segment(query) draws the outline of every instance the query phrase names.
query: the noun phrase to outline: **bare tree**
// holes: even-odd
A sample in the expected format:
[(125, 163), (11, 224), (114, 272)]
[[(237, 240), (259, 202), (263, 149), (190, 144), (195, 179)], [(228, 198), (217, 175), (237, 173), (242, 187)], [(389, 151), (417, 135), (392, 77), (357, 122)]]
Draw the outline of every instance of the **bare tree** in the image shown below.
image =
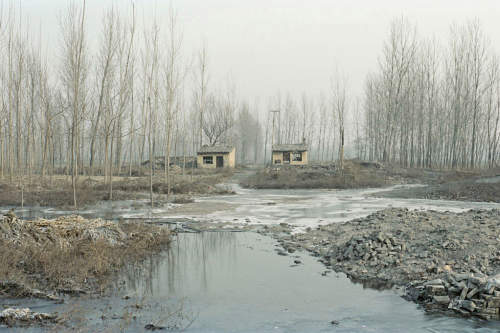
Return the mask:
[(344, 166), (344, 150), (345, 140), (344, 136), (345, 128), (345, 124), (344, 124), (347, 105), (347, 95), (346, 90), (347, 80), (345, 77), (339, 78), (338, 73), (337, 76), (332, 82), (332, 96), (333, 110), (336, 116), (338, 121), (339, 139), (339, 147), (338, 154), (339, 166), (338, 168), (341, 174), (343, 174)]
[(65, 93), (67, 97), (67, 107), (70, 114), (70, 140), (71, 178), (72, 182), (74, 207), (77, 208), (77, 199), (76, 194), (78, 171), (78, 167), (80, 127), (82, 123), (85, 112), (86, 104), (86, 82), (88, 66), (86, 55), (86, 37), (85, 30), (86, 0), (84, 0), (82, 5), (78, 6), (73, 1), (69, 6), (66, 14), (61, 21), (61, 30), (63, 38), (61, 80), (65, 88)]
[(207, 101), (208, 91), (209, 76), (208, 71), (208, 57), (207, 48), (205, 43), (202, 48), (196, 56), (196, 60), (194, 76), (194, 82), (193, 98), (195, 107), (198, 111), (199, 119), (199, 130), (198, 134), (199, 138), (198, 147), (201, 147), (203, 144), (203, 135), (205, 123), (204, 115)]

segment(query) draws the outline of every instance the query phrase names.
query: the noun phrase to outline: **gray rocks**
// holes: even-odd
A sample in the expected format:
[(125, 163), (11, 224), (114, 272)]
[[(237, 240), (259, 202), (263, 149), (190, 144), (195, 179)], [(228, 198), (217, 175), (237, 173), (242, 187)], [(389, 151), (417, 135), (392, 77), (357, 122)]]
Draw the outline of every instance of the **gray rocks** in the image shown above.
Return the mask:
[[(407, 287), (406, 291), (407, 297), (417, 302), (425, 305), (427, 309), (438, 310), (442, 311), (451, 310), (461, 315), (467, 316), (470, 315), (479, 317), (485, 319), (492, 319), (499, 320), (500, 297), (495, 296), (500, 290), (490, 284), (485, 276), (479, 276), (467, 273), (449, 275), (443, 279), (435, 279), (430, 281), (410, 283)], [(464, 279), (465, 275), (469, 277)]]
[(397, 262), (389, 259), (395, 258), (399, 253), (403, 252), (405, 248), (404, 244), (402, 244), (389, 234), (377, 233), (369, 235), (352, 237), (351, 240), (339, 248), (332, 247), (329, 255), (335, 257), (338, 261), (361, 260), (366, 262), (371, 261), (376, 261), (380, 260), (385, 261), (387, 265), (392, 265)]
[(448, 296), (433, 296), (433, 299), (434, 303), (441, 304), (448, 306), (448, 305), (450, 302), (450, 297)]
[(435, 295), (440, 296), (446, 295), (446, 291), (444, 286), (442, 285), (427, 285), (425, 289), (428, 294), (435, 296)]
[(424, 283), (425, 286), (442, 286), (443, 284), (443, 280), (439, 279), (435, 279)]
[(288, 254), (288, 253), (282, 250), (278, 250), (276, 251), (278, 255), (285, 256), (289, 255)]
[(167, 328), (165, 327), (152, 324), (148, 324), (143, 327), (147, 330), (155, 331), (158, 330), (164, 330)]

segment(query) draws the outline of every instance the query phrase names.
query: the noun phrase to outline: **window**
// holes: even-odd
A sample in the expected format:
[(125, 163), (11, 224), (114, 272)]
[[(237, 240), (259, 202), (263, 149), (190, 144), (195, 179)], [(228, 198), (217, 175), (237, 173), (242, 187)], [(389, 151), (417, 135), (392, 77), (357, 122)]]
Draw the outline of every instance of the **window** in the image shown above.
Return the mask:
[(302, 160), (302, 153), (300, 152), (297, 152), (293, 153), (293, 161), (296, 161), (301, 162)]
[(203, 156), (203, 163), (206, 164), (213, 164), (213, 156)]

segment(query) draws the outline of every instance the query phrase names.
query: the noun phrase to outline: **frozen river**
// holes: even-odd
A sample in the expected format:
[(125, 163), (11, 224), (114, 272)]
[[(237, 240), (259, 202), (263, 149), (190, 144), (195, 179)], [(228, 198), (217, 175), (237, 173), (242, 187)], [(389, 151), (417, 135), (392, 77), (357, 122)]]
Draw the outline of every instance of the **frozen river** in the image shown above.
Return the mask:
[[(71, 298), (63, 306), (39, 301), (1, 301), (4, 305), (12, 302), (31, 307), (36, 310), (65, 312), (75, 308), (84, 321), (79, 323), (90, 331), (143, 331), (146, 324), (153, 323), (181, 328), (192, 322), (186, 332), (500, 332), (500, 324), (427, 314), (416, 305), (401, 298), (395, 290), (376, 291), (351, 282), (343, 274), (325, 273), (325, 267), (306, 253), (286, 257), (275, 255), (275, 240), (254, 233), (207, 232), (196, 234), (179, 234), (168, 252), (124, 273), (115, 295), (101, 299)], [(186, 219), (219, 222), (230, 222), (236, 225), (287, 223), (294, 225), (297, 232), (322, 224), (339, 222), (367, 215), (375, 211), (389, 207), (459, 211), (480, 208), (500, 208), (498, 204), (408, 199), (389, 199), (372, 197), (379, 189), (351, 190), (247, 190), (235, 186), (236, 195), (200, 198), (194, 204), (176, 205), (150, 210), (147, 202), (128, 201), (105, 203), (76, 212), (84, 216), (111, 218), (116, 220), (135, 218), (160, 219)], [(33, 207), (17, 213), (27, 218), (65, 215), (75, 212)], [(135, 318), (124, 324), (123, 313), (134, 313)], [(182, 313), (179, 317), (170, 313)], [(26, 331), (41, 331), (35, 328)], [(301, 260), (297, 266), (294, 260)]]

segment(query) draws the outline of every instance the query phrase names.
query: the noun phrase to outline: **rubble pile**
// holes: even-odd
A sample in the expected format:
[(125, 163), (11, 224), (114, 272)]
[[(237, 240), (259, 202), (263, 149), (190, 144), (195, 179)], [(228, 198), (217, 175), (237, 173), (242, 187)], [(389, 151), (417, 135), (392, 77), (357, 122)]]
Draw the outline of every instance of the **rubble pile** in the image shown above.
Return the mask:
[(350, 260), (360, 260), (367, 261), (370, 266), (377, 266), (380, 262), (384, 267), (399, 264), (401, 257), (401, 253), (405, 251), (406, 247), (404, 243), (399, 241), (390, 234), (380, 233), (381, 232), (363, 236), (355, 236), (349, 241), (341, 247), (332, 247), (328, 255), (329, 258), (334, 258), (339, 262)]
[(426, 309), (431, 310), (439, 310), (443, 311), (450, 310), (454, 311), (464, 316), (476, 316), (488, 320), (494, 319), (500, 320), (499, 310), (500, 306), (500, 275), (489, 277), (479, 273), (451, 273), (440, 279), (436, 279), (424, 282), (420, 281), (410, 282), (406, 288), (407, 292), (407, 297), (411, 300), (425, 305)]

